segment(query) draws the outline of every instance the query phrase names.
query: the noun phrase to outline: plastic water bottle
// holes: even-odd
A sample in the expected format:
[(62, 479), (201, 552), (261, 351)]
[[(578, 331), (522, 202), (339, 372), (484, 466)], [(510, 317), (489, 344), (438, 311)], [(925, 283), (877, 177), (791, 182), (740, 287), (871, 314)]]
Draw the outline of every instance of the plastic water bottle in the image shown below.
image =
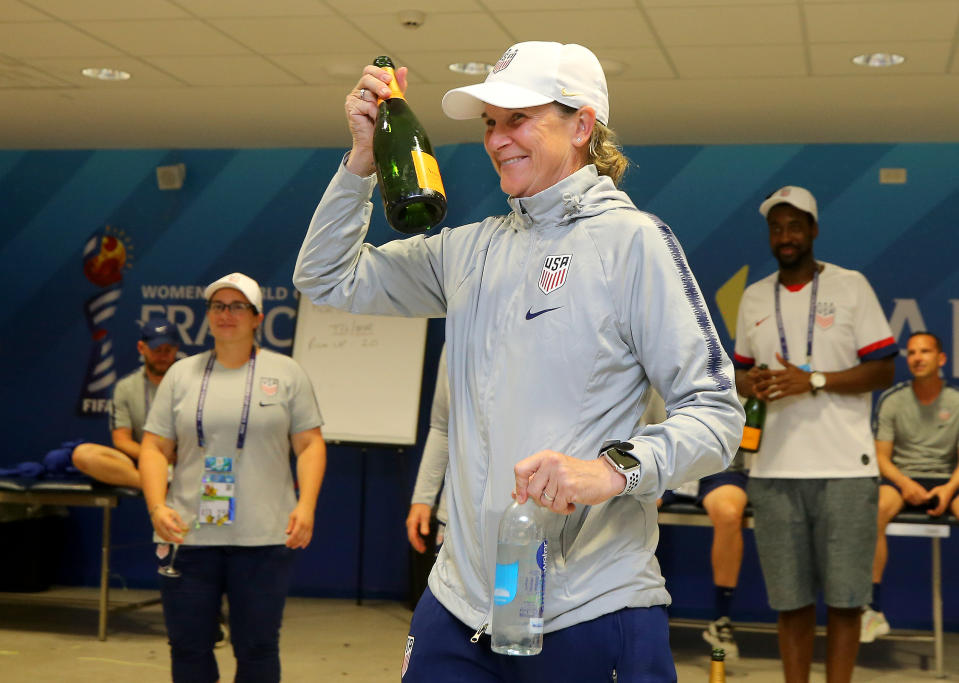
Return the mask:
[(537, 655), (542, 650), (545, 579), (547, 560), (547, 543), (545, 531), (545, 513), (532, 500), (528, 499), (522, 506), (513, 501), (507, 508), (499, 525), (491, 630), (492, 650), (500, 654), (517, 655)]

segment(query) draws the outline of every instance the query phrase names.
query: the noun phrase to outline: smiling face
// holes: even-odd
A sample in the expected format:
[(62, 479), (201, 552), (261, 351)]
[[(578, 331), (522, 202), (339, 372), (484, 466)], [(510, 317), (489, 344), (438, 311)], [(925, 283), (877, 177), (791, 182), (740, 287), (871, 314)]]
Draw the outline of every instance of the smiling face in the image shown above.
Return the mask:
[(771, 251), (782, 269), (795, 268), (808, 261), (812, 261), (813, 242), (818, 235), (818, 225), (809, 214), (783, 202), (771, 208), (767, 215)]
[(938, 375), (939, 369), (946, 363), (946, 356), (939, 347), (936, 338), (928, 334), (915, 334), (907, 341), (907, 361), (910, 372), (917, 379), (923, 379)]
[[(253, 340), (256, 329), (263, 317), (263, 313), (255, 313), (246, 296), (236, 289), (230, 288), (222, 288), (214, 293), (209, 300), (210, 307), (207, 312), (208, 320), (211, 332), (215, 340), (219, 342)], [(237, 304), (244, 304), (241, 310), (234, 312), (231, 307)], [(213, 308), (220, 308), (221, 304), (224, 310), (218, 311)]]
[(586, 164), (586, 148), (592, 128), (592, 118), (584, 128), (582, 115), (585, 109), (587, 120), (593, 112), (588, 107), (567, 116), (554, 104), (514, 109), (506, 109), (487, 104), (482, 117), (486, 125), (484, 146), (501, 180), (501, 190), (513, 197), (529, 197), (556, 184)]

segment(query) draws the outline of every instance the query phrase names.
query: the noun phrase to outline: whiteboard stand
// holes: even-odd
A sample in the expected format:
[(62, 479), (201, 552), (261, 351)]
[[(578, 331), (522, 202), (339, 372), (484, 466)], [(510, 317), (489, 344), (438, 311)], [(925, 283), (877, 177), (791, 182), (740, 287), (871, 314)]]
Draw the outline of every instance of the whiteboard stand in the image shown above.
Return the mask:
[[(367, 462), (369, 449), (375, 446), (381, 447), (384, 445), (344, 444), (340, 443), (336, 445), (349, 445), (360, 448), (360, 482), (358, 520), (359, 527), (357, 557), (356, 592), (356, 605), (362, 605), (363, 595), (363, 576), (365, 556), (365, 543), (367, 483)], [(398, 453), (403, 453), (403, 448), (397, 448)]]
[(360, 470), (359, 518), (359, 535), (358, 540), (357, 563), (356, 604), (362, 606), (363, 588), (364, 549), (365, 543), (365, 526), (366, 494), (367, 484), (366, 480), (367, 458), (367, 447), (361, 447)]

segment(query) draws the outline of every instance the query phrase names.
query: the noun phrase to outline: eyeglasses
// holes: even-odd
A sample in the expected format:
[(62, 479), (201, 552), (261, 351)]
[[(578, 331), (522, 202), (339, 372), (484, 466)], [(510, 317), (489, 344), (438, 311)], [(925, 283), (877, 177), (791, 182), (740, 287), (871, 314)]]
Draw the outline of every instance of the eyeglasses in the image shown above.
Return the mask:
[(228, 310), (231, 314), (238, 315), (249, 309), (255, 309), (252, 304), (236, 301), (228, 304), (218, 301), (212, 301), (208, 303), (208, 309), (214, 313), (218, 314)]

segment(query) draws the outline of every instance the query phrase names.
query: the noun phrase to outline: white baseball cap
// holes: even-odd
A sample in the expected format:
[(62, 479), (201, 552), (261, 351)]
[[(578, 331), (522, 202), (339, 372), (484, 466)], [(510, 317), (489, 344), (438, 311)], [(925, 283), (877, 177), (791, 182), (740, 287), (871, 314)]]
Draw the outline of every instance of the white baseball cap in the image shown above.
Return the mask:
[(262, 292), (257, 282), (251, 278), (241, 273), (232, 273), (215, 281), (205, 288), (204, 293), (205, 300), (209, 301), (216, 292), (225, 288), (231, 288), (240, 291), (256, 309), (257, 313), (262, 313)]
[(484, 111), (485, 103), (509, 109), (542, 105), (555, 101), (577, 109), (589, 105), (595, 110), (597, 120), (608, 126), (609, 106), (607, 84), (603, 70), (595, 54), (581, 45), (534, 41), (515, 44), (506, 51), (483, 83), (453, 89), (446, 93), (442, 102), (443, 111), (452, 119), (467, 119), (479, 117)]
[(759, 208), (759, 212), (763, 217), (767, 217), (768, 212), (776, 205), (784, 203), (789, 204), (800, 210), (808, 213), (812, 215), (814, 220), (818, 222), (818, 213), (816, 201), (814, 197), (807, 189), (796, 186), (784, 186), (767, 197), (761, 204)]

